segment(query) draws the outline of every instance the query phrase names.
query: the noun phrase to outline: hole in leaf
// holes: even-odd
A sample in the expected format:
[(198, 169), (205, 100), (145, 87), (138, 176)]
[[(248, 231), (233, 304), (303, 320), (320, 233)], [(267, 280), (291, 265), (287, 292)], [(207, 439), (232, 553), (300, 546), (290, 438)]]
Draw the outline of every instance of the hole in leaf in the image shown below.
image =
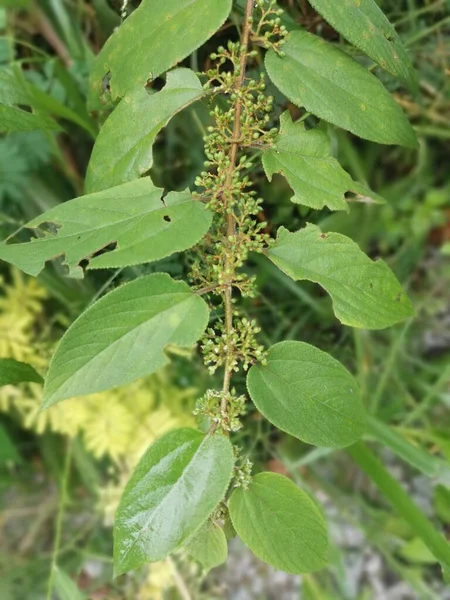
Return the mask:
[(164, 215), (163, 218), (166, 222), (171, 222), (172, 220), (170, 216), (168, 215)]
[(110, 92), (111, 71), (108, 71), (102, 80), (102, 91), (105, 92)]
[(147, 89), (151, 89), (156, 91), (160, 91), (165, 87), (166, 83), (165, 79), (161, 77), (158, 77), (154, 79), (153, 80), (149, 79), (146, 84), (145, 87)]
[[(117, 241), (116, 243), (115, 241), (108, 244), (101, 248), (97, 251), (92, 254), (92, 258), (94, 258), (103, 254), (114, 251), (117, 247)], [(80, 265), (81, 267), (81, 262)]]

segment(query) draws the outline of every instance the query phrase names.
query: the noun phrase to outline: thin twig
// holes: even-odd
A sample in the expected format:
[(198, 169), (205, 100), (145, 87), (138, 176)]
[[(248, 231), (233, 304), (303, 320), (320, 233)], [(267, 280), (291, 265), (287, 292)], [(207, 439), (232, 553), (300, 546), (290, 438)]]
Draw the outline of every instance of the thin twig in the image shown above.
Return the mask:
[(38, 10), (36, 14), (37, 18), (37, 24), (40, 32), (49, 44), (55, 51), (60, 58), (63, 64), (68, 68), (72, 65), (73, 60), (68, 50), (63, 42), (53, 28), (51, 23), (46, 16), (41, 10)]

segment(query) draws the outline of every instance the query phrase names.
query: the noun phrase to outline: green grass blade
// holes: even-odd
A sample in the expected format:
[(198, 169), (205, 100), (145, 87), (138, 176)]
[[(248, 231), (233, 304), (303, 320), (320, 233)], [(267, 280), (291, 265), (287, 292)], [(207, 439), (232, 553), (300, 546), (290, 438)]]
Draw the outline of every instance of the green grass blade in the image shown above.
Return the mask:
[(432, 478), (441, 483), (450, 485), (450, 466), (443, 460), (429, 454), (420, 448), (413, 445), (393, 429), (389, 427), (379, 420), (369, 416), (367, 423), (367, 433), (378, 442), (389, 447), (395, 454), (414, 467), (428, 477)]
[(367, 446), (360, 442), (347, 449), (352, 458), (377, 486), (380, 491), (408, 523), (413, 531), (418, 535), (447, 572), (450, 567), (450, 546), (444, 538), (434, 527), (424, 514), (410, 498), (407, 493), (389, 473)]

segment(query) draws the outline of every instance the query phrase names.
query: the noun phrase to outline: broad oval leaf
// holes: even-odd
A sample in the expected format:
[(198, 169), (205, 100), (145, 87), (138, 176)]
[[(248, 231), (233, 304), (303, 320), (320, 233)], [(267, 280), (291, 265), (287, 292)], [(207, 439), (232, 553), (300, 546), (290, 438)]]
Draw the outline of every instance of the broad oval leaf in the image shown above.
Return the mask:
[(417, 89), (417, 76), (410, 59), (395, 29), (374, 0), (356, 0), (352, 2), (338, 2), (334, 0), (309, 0), (312, 5), (336, 31), (340, 33), (354, 45), (362, 50), (371, 58), (384, 69), (402, 80), (413, 90)]
[(343, 324), (355, 327), (370, 329), (384, 329), (413, 315), (412, 304), (395, 276), (383, 260), (372, 261), (349, 237), (336, 233), (322, 233), (318, 227), (310, 223), (303, 229), (292, 234), (283, 227), (279, 228), (276, 243), (268, 250), (267, 255), (277, 266), (294, 280), (308, 280), (319, 284), (331, 295), (335, 315)]
[(91, 106), (95, 103), (94, 98), (101, 95), (104, 77), (110, 73), (110, 85), (113, 98), (122, 97), (131, 89), (139, 85), (144, 86), (148, 80), (154, 79), (182, 60), (206, 41), (219, 29), (230, 13), (232, 0), (162, 0), (144, 0), (141, 4), (111, 36), (96, 59), (91, 79), (94, 95), (90, 102)]
[(250, 397), (260, 412), (275, 426), (307, 443), (327, 447), (344, 447), (356, 442), (365, 430), (366, 417), (358, 386), (351, 374), (336, 360), (326, 353), (306, 343), (294, 341), (286, 341), (274, 345), (269, 350), (266, 365), (253, 365), (247, 376), (247, 384)]
[(291, 201), (316, 209), (321, 209), (326, 206), (331, 210), (350, 210), (344, 194), (350, 191), (360, 195), (364, 188), (364, 195), (373, 197), (374, 201), (378, 203), (383, 201), (380, 197), (366, 189), (361, 184), (354, 182), (350, 176), (331, 155), (330, 141), (326, 132), (318, 128), (307, 130), (302, 122), (293, 123), (289, 112), (285, 112), (280, 117), (281, 130), (273, 147), (264, 152), (262, 159), (264, 170), (270, 182), (274, 173), (282, 173), (295, 193)]
[(138, 567), (147, 562), (162, 560), (189, 539), (205, 522), (218, 504), (224, 497), (232, 476), (234, 460), (232, 445), (227, 437), (219, 434), (205, 436), (200, 432), (189, 429), (180, 429), (167, 434), (152, 444), (141, 459), (125, 489), (116, 513), (114, 531), (114, 563), (116, 576)]
[(264, 561), (278, 569), (294, 574), (317, 571), (323, 568), (328, 563), (328, 541), (325, 521), (319, 509), (311, 498), (290, 480), (280, 474), (264, 472), (255, 476), (248, 489), (239, 488), (234, 491), (229, 504), (231, 518), (237, 533), (254, 554)]
[(168, 73), (166, 86), (159, 92), (151, 94), (142, 86), (133, 89), (124, 97), (102, 127), (93, 149), (86, 177), (86, 191), (91, 192), (103, 190), (135, 179), (150, 169), (153, 163), (153, 155), (152, 148), (157, 134), (175, 114), (204, 95), (204, 91), (198, 77), (190, 69), (174, 69)]
[(416, 148), (418, 144), (415, 134), (404, 113), (378, 79), (343, 51), (315, 35), (302, 31), (292, 31), (283, 47), (284, 57), (280, 57), (272, 49), (267, 53), (265, 61), (268, 73), (272, 81), (283, 94), (295, 104), (305, 108), (313, 114), (366, 139), (384, 144), (396, 144)]
[(206, 327), (209, 315), (207, 304), (182, 281), (175, 281), (166, 274), (158, 273), (132, 281), (107, 294), (90, 307), (71, 325), (62, 338), (51, 361), (45, 381), (43, 409), (63, 399), (94, 393), (127, 383), (154, 372), (169, 362), (163, 350), (169, 345), (190, 347), (200, 338)]
[[(9, 262), (34, 277), (39, 274), (48, 260), (63, 255), (72, 276), (83, 276), (83, 270), (80, 265), (81, 260), (89, 261), (84, 269), (116, 268), (154, 261), (190, 247), (197, 243), (209, 229), (213, 214), (199, 202), (193, 200), (189, 192), (171, 192), (162, 199), (163, 190), (154, 186), (150, 178), (143, 178), (100, 192), (77, 198), (59, 205), (29, 222), (25, 227), (37, 230), (43, 223), (47, 228), (50, 223), (59, 229), (53, 233), (46, 231), (44, 236), (26, 243), (12, 244), (0, 243), (0, 259)], [(96, 251), (104, 250), (103, 254), (95, 255)]]
[(35, 370), (31, 365), (8, 358), (0, 359), (0, 386), (9, 385), (13, 385), (24, 382), (31, 382), (42, 383), (43, 379)]
[(227, 540), (224, 530), (216, 523), (212, 521), (208, 521), (188, 542), (185, 547), (186, 551), (201, 565), (206, 572), (226, 562), (228, 553)]

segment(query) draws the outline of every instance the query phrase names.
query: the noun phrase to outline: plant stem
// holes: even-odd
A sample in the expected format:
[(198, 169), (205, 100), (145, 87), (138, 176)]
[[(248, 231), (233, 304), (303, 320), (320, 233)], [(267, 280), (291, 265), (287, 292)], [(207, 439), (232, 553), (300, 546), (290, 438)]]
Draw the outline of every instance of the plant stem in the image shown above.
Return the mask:
[[(230, 163), (225, 184), (225, 189), (229, 191), (230, 201), (232, 196), (233, 176), (238, 152), (240, 144), (241, 132), (241, 125), (242, 103), (241, 99), (238, 94), (234, 107), (233, 141), (231, 145), (229, 155)], [(236, 92), (238, 93), (244, 84), (249, 40), (251, 29), (251, 19), (253, 11), (253, 0), (247, 0), (244, 18), (244, 24), (241, 38), (240, 71), (236, 86)], [(233, 331), (232, 284), (230, 282), (226, 287), (223, 294), (225, 310), (225, 327), (227, 335), (230, 337)], [(232, 373), (231, 364), (232, 357), (229, 351), (228, 352), (224, 373), (223, 386), (223, 395), (221, 403), (221, 413), (225, 416), (227, 405), (227, 395), (230, 391), (231, 373)], [(234, 236), (236, 231), (236, 223), (234, 214), (231, 210), (227, 216), (227, 241), (230, 236)], [(226, 271), (230, 273), (233, 269), (233, 263), (232, 256), (228, 253), (226, 261)]]
[(51, 600), (53, 592), (54, 578), (60, 546), (62, 529), (62, 521), (67, 498), (68, 485), (72, 453), (72, 441), (70, 440), (68, 444), (60, 484), (60, 496), (58, 506), (54, 544), (52, 556), (51, 568), (48, 583), (47, 596), (47, 600)]

